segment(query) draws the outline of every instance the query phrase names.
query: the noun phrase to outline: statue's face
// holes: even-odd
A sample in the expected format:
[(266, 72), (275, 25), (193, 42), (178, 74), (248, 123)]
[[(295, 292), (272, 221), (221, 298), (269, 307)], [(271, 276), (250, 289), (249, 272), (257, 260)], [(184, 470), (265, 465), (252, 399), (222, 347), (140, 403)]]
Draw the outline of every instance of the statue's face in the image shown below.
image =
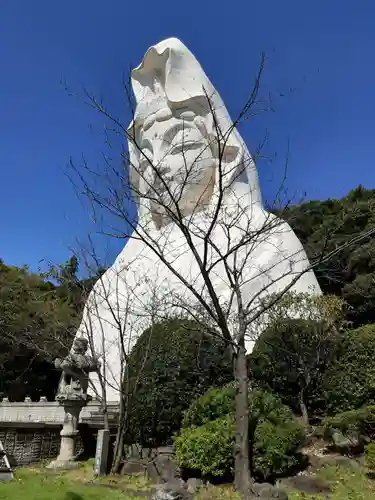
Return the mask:
[(85, 354), (85, 353), (87, 349), (87, 344), (84, 340), (80, 339), (76, 339), (74, 342), (73, 347), (74, 352), (78, 354)]
[[(177, 201), (179, 207), (183, 214), (187, 215), (195, 209), (204, 205), (208, 202), (212, 194), (214, 181), (215, 164), (210, 147), (208, 139), (204, 137), (192, 119), (189, 121), (173, 117), (163, 121), (156, 121), (146, 130), (142, 130), (140, 144), (142, 151), (139, 168), (144, 172), (144, 178), (141, 182), (140, 191), (144, 193), (149, 190), (150, 196), (158, 198), (162, 203), (173, 207), (172, 200)], [(159, 204), (155, 201), (152, 207), (152, 211), (162, 215), (163, 211)], [(144, 156), (150, 160), (152, 167)], [(152, 185), (154, 190), (150, 189)]]

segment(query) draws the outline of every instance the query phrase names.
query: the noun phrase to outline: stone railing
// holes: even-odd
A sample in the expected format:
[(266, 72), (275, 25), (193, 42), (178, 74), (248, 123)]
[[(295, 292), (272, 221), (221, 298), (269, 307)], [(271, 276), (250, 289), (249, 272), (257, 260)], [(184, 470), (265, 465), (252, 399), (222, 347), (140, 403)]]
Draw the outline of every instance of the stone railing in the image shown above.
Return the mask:
[[(60, 433), (64, 418), (64, 408), (56, 401), (48, 401), (42, 397), (39, 402), (32, 402), (30, 398), (26, 398), (24, 402), (9, 402), (5, 397), (0, 403), (0, 439), (4, 446), (13, 467), (39, 462), (45, 459), (54, 459), (58, 454), (61, 440)], [(92, 453), (95, 454), (95, 438), (97, 429), (102, 428), (104, 423), (99, 401), (93, 399), (81, 410), (80, 421), (81, 427), (76, 449), (76, 453), (93, 447)], [(108, 403), (108, 417), (111, 428), (116, 430), (118, 407), (118, 403)]]
[[(32, 402), (30, 398), (26, 398), (24, 402), (9, 402), (5, 397), (0, 403), (0, 440), (2, 441), (12, 466), (25, 465), (39, 462), (45, 459), (54, 459), (58, 454), (61, 440), (60, 433), (64, 418), (64, 408), (56, 401), (47, 401), (45, 397), (36, 402)], [(80, 421), (81, 427), (76, 449), (77, 453), (94, 446), (92, 452), (94, 457), (95, 451), (95, 438), (97, 429), (102, 428), (104, 423), (99, 401), (93, 399), (81, 410)], [(118, 403), (108, 403), (108, 417), (111, 428), (116, 430), (118, 407)]]
[[(25, 402), (9, 402), (5, 397), (0, 403), (0, 425), (5, 425), (10, 424), (31, 426), (40, 425), (62, 425), (64, 418), (64, 408), (56, 401), (50, 402), (42, 397), (39, 402), (32, 402), (30, 398), (25, 398)], [(101, 414), (100, 402), (93, 400), (82, 409), (80, 417), (80, 422), (95, 426), (101, 426), (103, 418)], [(118, 410), (118, 403), (108, 403), (108, 412), (111, 420), (114, 419)]]

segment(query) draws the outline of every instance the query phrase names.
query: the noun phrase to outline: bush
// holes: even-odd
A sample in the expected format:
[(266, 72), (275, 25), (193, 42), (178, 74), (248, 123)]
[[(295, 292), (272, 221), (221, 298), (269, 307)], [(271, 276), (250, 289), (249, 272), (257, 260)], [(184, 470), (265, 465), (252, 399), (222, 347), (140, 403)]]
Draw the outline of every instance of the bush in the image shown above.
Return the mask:
[(298, 468), (303, 462), (303, 457), (300, 452), (300, 450), (305, 440), (305, 435), (302, 427), (296, 423), (293, 419), (286, 420), (280, 419), (280, 421), (263, 418), (259, 422), (256, 428), (254, 446), (253, 450), (254, 458), (253, 469), (255, 476), (264, 480), (284, 475), (295, 468)]
[(235, 409), (235, 398), (236, 390), (234, 384), (232, 383), (222, 388), (211, 388), (202, 396), (194, 401), (184, 413), (182, 424), (184, 428), (193, 426), (198, 427), (203, 425), (225, 415), (233, 413)]
[(374, 472), (375, 470), (375, 443), (373, 442), (368, 444), (365, 448), (365, 464), (368, 469), (372, 472)]
[(324, 322), (300, 319), (285, 319), (276, 323), (262, 334), (249, 357), (249, 367), (250, 377), (259, 388), (277, 393), (285, 403), (306, 417), (306, 412), (310, 415), (317, 410), (321, 411), (324, 407), (323, 386), (325, 370), (328, 362), (334, 357), (338, 338), (336, 331), (331, 325), (327, 326)]
[[(218, 476), (231, 473), (233, 466), (233, 444), (235, 439), (234, 412), (234, 404), (235, 390), (232, 384), (220, 389), (211, 389), (189, 407), (185, 414), (183, 422), (184, 428), (179, 436), (175, 437), (176, 455), (181, 468), (192, 469), (204, 475)], [(295, 421), (291, 410), (272, 394), (259, 391), (249, 392), (250, 426), (252, 430), (251, 440), (253, 444), (253, 473), (257, 478), (266, 479), (281, 475), (300, 464), (301, 458), (299, 450), (304, 441), (304, 429)]]
[(233, 461), (233, 449), (235, 437), (235, 432), (234, 423), (232, 415), (226, 415), (213, 421), (209, 421), (198, 427), (191, 427), (182, 429), (181, 434), (175, 437), (176, 457), (179, 464), (184, 468), (198, 471), (204, 476), (225, 476), (232, 473)]
[(339, 350), (335, 361), (331, 366), (326, 375), (325, 382), (325, 397), (327, 404), (327, 409), (329, 414), (358, 408), (366, 404), (370, 404), (375, 402), (375, 325), (367, 325), (356, 329), (343, 332)]
[(150, 447), (165, 444), (180, 427), (184, 411), (192, 401), (202, 394), (211, 386), (222, 386), (233, 378), (231, 359), (223, 343), (217, 338), (213, 338), (205, 334), (202, 327), (191, 321), (169, 320), (155, 325), (144, 332), (139, 338), (130, 355), (128, 366), (129, 386), (129, 410), (126, 442), (135, 443)]
[(351, 436), (355, 435), (360, 436), (375, 436), (375, 406), (366, 406), (359, 409), (343, 412), (331, 417), (327, 417), (324, 422), (324, 435), (326, 439), (330, 439), (335, 431), (339, 431), (345, 436)]

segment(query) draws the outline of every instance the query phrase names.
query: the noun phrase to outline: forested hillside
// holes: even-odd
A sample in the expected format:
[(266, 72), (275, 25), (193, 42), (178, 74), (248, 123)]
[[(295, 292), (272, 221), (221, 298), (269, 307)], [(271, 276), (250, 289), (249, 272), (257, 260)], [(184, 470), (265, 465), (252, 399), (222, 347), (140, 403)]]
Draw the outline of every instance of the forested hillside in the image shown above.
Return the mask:
[(0, 260), (0, 393), (12, 400), (20, 401), (29, 395), (34, 400), (44, 395), (53, 400), (60, 374), (51, 363), (58, 354), (66, 354), (77, 326), (84, 302), (93, 280), (80, 281), (77, 277), (78, 261), (73, 257), (66, 264), (51, 268), (47, 274), (31, 273), (27, 267), (20, 268), (7, 265)]
[[(320, 255), (322, 251), (328, 252), (333, 249), (369, 229), (375, 227), (375, 190), (368, 190), (361, 186), (349, 192), (347, 196), (339, 200), (330, 199), (323, 201), (312, 201), (289, 208), (283, 215), (288, 221), (304, 245), (308, 255), (311, 260)], [(325, 265), (318, 268), (316, 273), (323, 292), (342, 296), (348, 304), (347, 319), (351, 321), (354, 327), (364, 324), (375, 323), (375, 241), (372, 237), (339, 253)]]

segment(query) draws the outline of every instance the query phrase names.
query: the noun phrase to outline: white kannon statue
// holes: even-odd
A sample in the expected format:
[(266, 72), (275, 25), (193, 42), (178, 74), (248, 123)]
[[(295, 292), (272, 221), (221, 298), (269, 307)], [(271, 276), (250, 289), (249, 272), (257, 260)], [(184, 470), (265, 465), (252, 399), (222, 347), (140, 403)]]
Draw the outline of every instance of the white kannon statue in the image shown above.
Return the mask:
[[(193, 245), (202, 257), (204, 249), (203, 237), (211, 221), (221, 192), (223, 196), (220, 213), (211, 236), (212, 245), (208, 247), (208, 259), (212, 266), (210, 278), (221, 301), (226, 306), (232, 300), (235, 315), (235, 304), (223, 261), (216, 258), (237, 241), (241, 241), (245, 234), (253, 234), (248, 243), (234, 252), (237, 266), (241, 269), (241, 296), (244, 303), (256, 302), (267, 294), (279, 292), (301, 274), (291, 290), (297, 293), (321, 294), (320, 289), (313, 271), (302, 272), (310, 265), (300, 242), (288, 224), (279, 220), (264, 209), (255, 164), (244, 142), (232, 122), (223, 102), (193, 54), (178, 39), (170, 38), (148, 49), (141, 64), (132, 72), (132, 84), (136, 102), (134, 119), (128, 130), (133, 139), (129, 141), (130, 175), (138, 209), (137, 227), (133, 235), (141, 235), (145, 238), (130, 238), (115, 262), (95, 285), (87, 302), (77, 337), (90, 335), (93, 350), (102, 356), (102, 369), (106, 384), (106, 397), (109, 402), (118, 400), (121, 369), (121, 345), (127, 352), (145, 328), (149, 325), (155, 311), (168, 313), (173, 301), (194, 305), (194, 295), (145, 242), (155, 241), (166, 260), (196, 292), (206, 294), (206, 289), (197, 262), (181, 231), (168, 215), (165, 206), (172, 194), (189, 226)], [(93, 373), (91, 380), (101, 396), (97, 374)], [(254, 339), (246, 339), (246, 349), (251, 351)], [(164, 201), (164, 208), (158, 204), (158, 199)], [(150, 165), (157, 166), (158, 176)], [(222, 143), (222, 149), (217, 144), (218, 137)], [(233, 264), (233, 255), (228, 261)], [(236, 223), (227, 225), (228, 220)]]

